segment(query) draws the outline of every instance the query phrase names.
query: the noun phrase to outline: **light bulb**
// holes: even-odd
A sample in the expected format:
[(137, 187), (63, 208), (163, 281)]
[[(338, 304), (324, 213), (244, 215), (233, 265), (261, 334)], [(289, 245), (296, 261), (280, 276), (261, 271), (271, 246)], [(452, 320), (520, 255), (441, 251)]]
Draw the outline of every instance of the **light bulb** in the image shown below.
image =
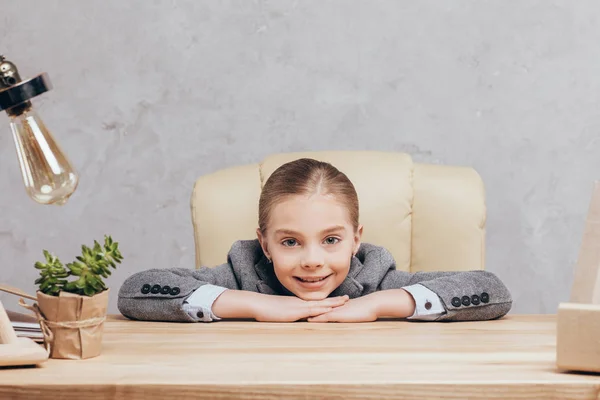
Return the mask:
[(0, 55), (0, 110), (5, 110), (10, 119), (10, 126), (12, 131), (23, 180), (27, 194), (38, 203), (64, 205), (78, 186), (78, 177), (68, 160), (43, 122), (33, 110), (30, 99), (51, 89), (51, 85), (47, 74), (41, 74), (27, 81), (22, 81), (15, 65)]
[(37, 114), (32, 109), (12, 117), (10, 122), (23, 180), (27, 194), (35, 201), (42, 204), (49, 204), (64, 205), (78, 185), (78, 178), (69, 161), (61, 150), (53, 137)]

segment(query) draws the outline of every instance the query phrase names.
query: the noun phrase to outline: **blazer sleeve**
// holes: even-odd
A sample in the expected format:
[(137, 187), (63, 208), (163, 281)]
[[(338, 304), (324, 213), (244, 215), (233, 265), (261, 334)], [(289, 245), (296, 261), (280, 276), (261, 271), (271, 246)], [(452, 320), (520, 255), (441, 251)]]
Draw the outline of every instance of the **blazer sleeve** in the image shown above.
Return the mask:
[(492, 273), (487, 271), (441, 272), (419, 272), (411, 274), (393, 269), (387, 272), (380, 285), (379, 290), (393, 289), (415, 284), (420, 284), (437, 294), (441, 300), (446, 312), (434, 321), (465, 321), (488, 320), (500, 318), (507, 314), (512, 306), (512, 298), (510, 292), (500, 279)]
[(197, 322), (183, 310), (183, 301), (200, 287), (207, 284), (211, 284), (235, 290), (241, 289), (230, 264), (226, 263), (213, 268), (203, 267), (197, 270), (181, 268), (161, 269), (152, 269), (136, 273), (126, 279), (119, 291), (117, 306), (120, 312), (126, 317), (137, 320), (179, 322)]

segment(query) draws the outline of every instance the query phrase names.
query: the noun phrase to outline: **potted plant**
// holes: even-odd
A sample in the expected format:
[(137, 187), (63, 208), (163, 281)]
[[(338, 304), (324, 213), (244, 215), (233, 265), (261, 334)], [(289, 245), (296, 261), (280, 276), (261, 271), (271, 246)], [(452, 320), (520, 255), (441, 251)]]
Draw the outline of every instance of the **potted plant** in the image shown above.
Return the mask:
[(76, 261), (63, 265), (57, 257), (46, 250), (42, 251), (47, 262), (36, 262), (34, 267), (40, 271), (40, 277), (34, 282), (40, 286), (36, 293), (37, 305), (33, 307), (38, 314), (47, 346), (51, 358), (82, 359), (94, 357), (100, 354), (104, 321), (106, 317), (109, 290), (102, 280), (111, 274), (110, 268), (115, 268), (123, 259), (116, 242), (109, 236), (104, 236), (104, 246), (95, 241), (92, 248), (82, 245), (82, 255), (76, 257)]

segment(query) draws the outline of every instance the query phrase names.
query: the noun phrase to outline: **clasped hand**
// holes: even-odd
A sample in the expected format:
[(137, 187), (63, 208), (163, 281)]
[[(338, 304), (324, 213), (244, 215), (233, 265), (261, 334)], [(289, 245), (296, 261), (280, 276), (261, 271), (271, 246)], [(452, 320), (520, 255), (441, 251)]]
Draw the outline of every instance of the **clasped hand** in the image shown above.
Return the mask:
[(296, 297), (280, 296), (265, 296), (256, 309), (255, 318), (257, 321), (268, 322), (290, 322), (307, 319), (310, 322), (363, 322), (374, 321), (377, 319), (376, 304), (367, 296), (350, 300), (348, 296), (343, 296), (328, 298), (317, 301), (307, 301)]

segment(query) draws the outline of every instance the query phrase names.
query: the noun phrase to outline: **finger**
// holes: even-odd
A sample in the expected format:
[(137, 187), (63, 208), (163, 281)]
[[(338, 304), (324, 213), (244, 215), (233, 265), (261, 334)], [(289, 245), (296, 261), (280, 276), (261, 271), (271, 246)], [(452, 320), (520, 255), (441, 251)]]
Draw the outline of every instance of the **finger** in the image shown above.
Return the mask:
[(333, 310), (333, 308), (332, 307), (320, 306), (311, 306), (310, 308), (309, 306), (307, 317), (312, 317), (324, 314), (329, 312)]
[(314, 317), (310, 317), (306, 320), (309, 322), (329, 322), (329, 313), (325, 313)]
[(338, 297), (328, 298), (320, 301), (319, 304), (321, 306), (328, 306), (335, 307), (340, 306), (346, 304), (350, 297), (346, 296), (340, 296)]

